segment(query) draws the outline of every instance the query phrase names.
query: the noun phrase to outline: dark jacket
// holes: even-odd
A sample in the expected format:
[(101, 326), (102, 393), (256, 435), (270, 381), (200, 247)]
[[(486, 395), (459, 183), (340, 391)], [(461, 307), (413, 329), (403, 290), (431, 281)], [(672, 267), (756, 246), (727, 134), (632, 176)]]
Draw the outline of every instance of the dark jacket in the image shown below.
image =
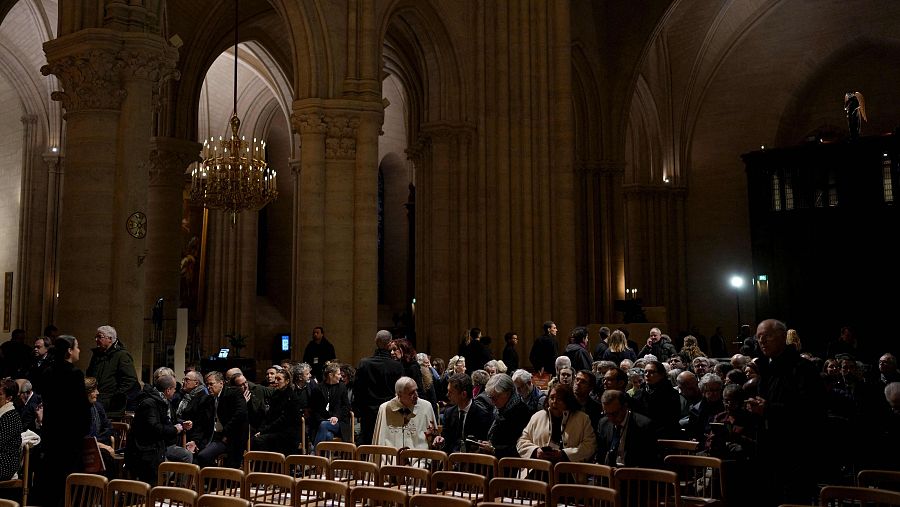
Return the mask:
[(463, 422), (458, 406), (451, 406), (444, 410), (444, 422), (442, 434), (444, 438), (444, 443), (441, 450), (449, 454), (455, 452), (465, 452), (466, 448), (464, 442), (465, 438), (473, 438), (477, 440), (486, 440), (493, 418), (493, 412), (485, 410), (483, 405), (472, 400)]
[(135, 371), (132, 357), (128, 351), (123, 348), (120, 341), (116, 340), (105, 352), (98, 347), (92, 349), (93, 354), (85, 376), (96, 377), (99, 394), (98, 400), (103, 404), (110, 418), (115, 419), (123, 417), (128, 395), (135, 393), (138, 389), (138, 381)]
[(681, 399), (679, 394), (672, 386), (668, 379), (662, 379), (654, 386), (646, 384), (634, 394), (633, 410), (650, 418), (664, 436), (659, 438), (676, 438), (679, 431), (678, 423), (681, 412)]
[(320, 383), (318, 388), (311, 393), (310, 400), (313, 427), (316, 431), (322, 421), (331, 417), (337, 417), (341, 431), (341, 439), (346, 442), (351, 442), (352, 430), (350, 423), (350, 409), (348, 391), (345, 383), (339, 382), (335, 384)]
[(258, 449), (282, 453), (286, 455), (297, 454), (301, 438), (301, 422), (302, 410), (298, 393), (291, 387), (283, 389), (275, 389), (269, 399), (269, 410), (264, 420), (258, 430), (260, 435), (255, 437), (254, 444), (256, 449), (256, 442), (263, 443)]
[(41, 395), (33, 391), (33, 393), (26, 404), (23, 405), (20, 414), (23, 427), (23, 431), (28, 430), (37, 431), (36, 422), (36, 408), (42, 403), (42, 399)]
[[(236, 455), (241, 456), (246, 446), (249, 430), (246, 402), (239, 387), (223, 386), (216, 404), (216, 398), (210, 394), (206, 399), (206, 409), (210, 424), (209, 430), (215, 440), (227, 436), (227, 445), (229, 449), (229, 455), (233, 451), (239, 451)], [(213, 431), (216, 419), (218, 413), (218, 419), (222, 426), (222, 430), (219, 434)]]
[(645, 345), (636, 356), (640, 358), (650, 354), (655, 356), (660, 362), (667, 362), (669, 358), (678, 355), (678, 352), (672, 344), (667, 341), (661, 339), (652, 345)]
[(530, 420), (534, 412), (529, 406), (525, 404), (517, 394), (513, 393), (503, 409), (494, 408), (493, 421), (488, 432), (488, 439), (495, 450), (494, 455), (499, 459), (505, 457), (519, 457), (516, 444), (523, 430)]
[(395, 397), (395, 383), (403, 374), (402, 364), (391, 357), (389, 351), (382, 349), (377, 349), (371, 357), (362, 359), (357, 370), (354, 386), (354, 410), (363, 411), (374, 415), (381, 404)]
[(313, 340), (309, 342), (305, 348), (303, 356), (303, 361), (311, 366), (311, 374), (322, 382), (322, 374), (324, 369), (325, 363), (336, 358), (336, 354), (333, 345), (329, 342), (327, 338), (323, 336), (321, 342), (317, 343)]
[(206, 405), (208, 396), (203, 386), (198, 386), (189, 393), (183, 394), (181, 402), (176, 410), (176, 422), (191, 421), (193, 426), (187, 433), (187, 441), (192, 441), (201, 448), (209, 441), (212, 435), (210, 432), (213, 422), (209, 420), (209, 415), (206, 409)]
[(558, 356), (558, 346), (556, 337), (549, 335), (543, 335), (535, 340), (531, 350), (529, 358), (535, 373), (539, 373), (543, 369), (545, 373), (549, 373), (553, 374), (555, 371), (555, 361)]
[(628, 359), (634, 361), (637, 359), (635, 353), (631, 348), (627, 348), (620, 352), (615, 352), (608, 348), (607, 349), (600, 359), (614, 362), (618, 366), (624, 359)]
[(514, 345), (509, 344), (503, 349), (502, 359), (507, 368), (508, 375), (511, 375), (515, 370), (519, 369), (519, 358), (518, 353)]
[(576, 373), (582, 370), (591, 370), (593, 361), (591, 355), (584, 347), (577, 343), (569, 343), (565, 350), (565, 354), (571, 361), (572, 367)]
[[(629, 416), (625, 437), (623, 459), (626, 467), (658, 468), (660, 464), (657, 449), (657, 440), (659, 436), (655, 424), (648, 418), (632, 411)], [(605, 416), (599, 422), (596, 433), (597, 441), (597, 463), (615, 466), (616, 451), (612, 450), (614, 426)]]
[(165, 460), (166, 441), (175, 438), (178, 432), (168, 415), (169, 403), (153, 385), (146, 384), (136, 398), (136, 408), (126, 445), (125, 453), (126, 465), (133, 470), (142, 470), (155, 467)]

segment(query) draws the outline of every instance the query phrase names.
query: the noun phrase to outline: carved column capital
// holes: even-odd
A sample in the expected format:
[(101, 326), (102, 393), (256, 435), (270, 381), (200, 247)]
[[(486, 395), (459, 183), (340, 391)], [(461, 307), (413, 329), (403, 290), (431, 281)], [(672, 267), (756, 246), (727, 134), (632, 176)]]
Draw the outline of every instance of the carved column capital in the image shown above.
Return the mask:
[(41, 68), (41, 73), (46, 76), (51, 74), (56, 75), (66, 91), (54, 91), (50, 97), (54, 100), (61, 101), (67, 113), (88, 110), (119, 110), (126, 95), (119, 78), (121, 62), (117, 57), (117, 51), (105, 48), (92, 48), (79, 53), (66, 55), (52, 61)]
[(323, 114), (315, 112), (305, 112), (303, 113), (296, 113), (292, 115), (291, 120), (293, 129), (300, 134), (325, 134), (327, 130), (327, 125)]
[(359, 124), (359, 117), (355, 115), (342, 114), (325, 117), (327, 127), (325, 145), (325, 153), (326, 159), (355, 159), (356, 155), (356, 149), (357, 135)]
[(185, 172), (189, 165), (200, 160), (200, 151), (203, 146), (196, 142), (173, 138), (156, 137), (151, 139), (148, 168), (150, 186), (166, 185), (183, 186)]

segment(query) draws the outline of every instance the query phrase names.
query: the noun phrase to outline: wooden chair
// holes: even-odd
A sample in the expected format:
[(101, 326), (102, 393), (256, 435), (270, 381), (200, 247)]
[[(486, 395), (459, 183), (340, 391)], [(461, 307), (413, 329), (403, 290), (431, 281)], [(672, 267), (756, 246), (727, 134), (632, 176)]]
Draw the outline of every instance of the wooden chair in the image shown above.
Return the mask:
[(196, 507), (198, 496), (197, 492), (186, 488), (163, 486), (157, 486), (150, 489), (149, 504), (150, 507)]
[(121, 450), (125, 448), (130, 430), (130, 423), (126, 422), (112, 421), (111, 424), (113, 443), (112, 447), (117, 450)]
[(292, 495), (294, 491), (296, 480), (290, 476), (278, 473), (252, 472), (246, 475), (242, 496), (254, 504), (261, 503), (277, 505), (292, 506)]
[(328, 480), (316, 479), (300, 479), (297, 483), (295, 490), (297, 499), (294, 505), (308, 507), (343, 507), (349, 499), (349, 489), (346, 484)]
[(378, 464), (364, 461), (348, 460), (333, 460), (329, 466), (330, 478), (335, 481), (347, 484), (350, 489), (360, 486), (377, 486), (379, 483), (380, 473)]
[(74, 473), (68, 476), (66, 480), (65, 499), (65, 507), (104, 507), (106, 488), (108, 484), (108, 479), (104, 476), (92, 474)]
[(431, 473), (428, 469), (406, 466), (387, 465), (380, 467), (381, 477), (381, 482), (384, 487), (398, 489), (405, 492), (409, 495), (428, 493), (430, 492)]
[(351, 441), (355, 446), (356, 444), (356, 439), (355, 441), (356, 433), (356, 421), (355, 414), (351, 409), (350, 414)]
[(713, 457), (688, 455), (670, 455), (665, 457), (664, 462), (666, 468), (675, 472), (678, 476), (681, 500), (684, 505), (726, 505), (721, 459)]
[(657, 441), (658, 447), (660, 451), (660, 455), (664, 457), (670, 455), (677, 455), (694, 454), (698, 451), (699, 443), (695, 441), (667, 439), (658, 439)]
[(146, 507), (149, 505), (150, 485), (144, 482), (135, 480), (115, 479), (108, 483), (106, 491), (106, 502), (105, 507)]
[(620, 505), (624, 507), (644, 507), (648, 506), (671, 507), (682, 507), (678, 482), (678, 475), (674, 472), (665, 470), (625, 467), (616, 469), (614, 473), (615, 484), (620, 496)]
[(251, 503), (247, 500), (243, 498), (211, 494), (206, 494), (199, 496), (196, 507), (251, 507)]
[(478, 474), (484, 476), (487, 481), (497, 476), (498, 464), (497, 458), (491, 455), (475, 453), (465, 453), (457, 452), (449, 455), (450, 469), (455, 471)]
[(329, 461), (340, 460), (355, 460), (356, 448), (355, 444), (347, 442), (327, 441), (322, 441), (316, 447), (316, 455), (325, 457), (329, 459)]
[(372, 445), (360, 445), (356, 450), (355, 459), (359, 461), (369, 461), (378, 464), (379, 466), (388, 465), (397, 465), (398, 449), (390, 446)]
[(20, 507), (19, 503), (13, 500), (0, 498), (0, 507)]
[(417, 494), (409, 498), (409, 507), (473, 507), (473, 502), (464, 498), (433, 494)]
[(545, 482), (549, 485), (553, 485), (553, 466), (549, 461), (540, 459), (507, 457), (500, 459), (498, 463), (499, 477), (506, 478), (516, 478), (537, 480)]
[(427, 469), (432, 473), (439, 471), (449, 471), (449, 457), (445, 452), (438, 450), (410, 449), (402, 449), (398, 456), (398, 463), (402, 465), (406, 465), (414, 467)]
[(0, 489), (12, 489), (21, 490), (18, 496), (21, 500), (23, 506), (28, 505), (28, 496), (29, 492), (31, 475), (30, 464), (31, 444), (27, 444), (22, 447), (21, 458), (21, 467), (19, 471), (18, 478), (0, 481)]
[(618, 494), (616, 490), (612, 488), (580, 484), (558, 484), (551, 487), (550, 505), (559, 506), (600, 507), (618, 507)]
[(262, 451), (248, 451), (244, 453), (243, 470), (245, 475), (255, 472), (284, 474), (285, 464), (285, 457), (282, 453)]
[(440, 471), (432, 474), (432, 482), (431, 489), (434, 494), (440, 494), (464, 498), (474, 503), (477, 503), (482, 500), (487, 492), (487, 482), (484, 476), (471, 473), (451, 471)]
[(237, 497), (241, 497), (245, 476), (242, 470), (222, 467), (206, 467), (200, 470), (200, 485), (199, 493), (206, 494), (212, 494)]
[(351, 489), (350, 494), (351, 505), (369, 507), (406, 507), (408, 502), (408, 496), (406, 492), (400, 490), (378, 487), (364, 486), (360, 486)]
[(326, 479), (329, 477), (329, 463), (327, 458), (321, 456), (307, 455), (290, 455), (285, 458), (285, 473), (297, 479), (307, 478)]
[(820, 492), (820, 507), (843, 507), (849, 505), (859, 505), (863, 507), (875, 507), (900, 506), (900, 492), (869, 488), (842, 486), (825, 486)]
[(309, 453), (308, 441), (307, 432), (308, 430), (307, 425), (307, 421), (305, 415), (301, 415), (300, 434), (300, 441), (299, 448), (300, 454), (305, 454)]
[(614, 488), (614, 483), (613, 476), (614, 470), (611, 466), (590, 463), (560, 462), (554, 466), (554, 479), (553, 484), (574, 484), (598, 486), (610, 488)]
[(900, 471), (888, 470), (862, 470), (857, 475), (857, 485), (860, 487), (871, 487), (886, 490), (900, 492)]
[(200, 494), (200, 468), (197, 464), (166, 461), (159, 464), (158, 471), (157, 485), (166, 486), (181, 487), (194, 490)]
[(489, 484), (489, 492), (488, 497), (489, 501), (507, 504), (534, 506), (543, 506), (547, 504), (549, 493), (549, 487), (547, 482), (528, 479), (506, 478), (493, 478)]

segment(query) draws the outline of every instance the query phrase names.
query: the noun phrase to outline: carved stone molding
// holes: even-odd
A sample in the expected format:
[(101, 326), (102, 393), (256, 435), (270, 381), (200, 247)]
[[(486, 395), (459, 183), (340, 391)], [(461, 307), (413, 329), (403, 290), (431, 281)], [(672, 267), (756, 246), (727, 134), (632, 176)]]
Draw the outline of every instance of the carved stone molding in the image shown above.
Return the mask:
[(54, 91), (50, 97), (54, 100), (61, 101), (67, 113), (88, 110), (119, 110), (126, 95), (119, 78), (119, 72), (122, 62), (117, 57), (117, 52), (104, 49), (91, 49), (80, 54), (64, 56), (41, 67), (41, 73), (46, 76), (52, 74), (58, 77), (65, 91)]
[(341, 115), (325, 117), (327, 126), (325, 145), (325, 153), (326, 159), (355, 159), (356, 153), (356, 141), (359, 124), (359, 120), (358, 116)]
[(424, 139), (446, 139), (455, 137), (459, 142), (470, 142), (474, 137), (476, 130), (475, 126), (469, 123), (461, 122), (440, 121), (423, 124), (420, 129), (420, 137)]
[(300, 114), (293, 114), (291, 118), (292, 124), (294, 131), (300, 134), (325, 134), (327, 130), (327, 126), (324, 115), (317, 113), (302, 113)]
[(152, 139), (150, 148), (148, 169), (149, 181), (150, 186), (167, 185), (183, 186), (185, 172), (191, 163), (200, 161), (200, 151), (202, 147), (199, 143), (179, 139), (158, 137)]

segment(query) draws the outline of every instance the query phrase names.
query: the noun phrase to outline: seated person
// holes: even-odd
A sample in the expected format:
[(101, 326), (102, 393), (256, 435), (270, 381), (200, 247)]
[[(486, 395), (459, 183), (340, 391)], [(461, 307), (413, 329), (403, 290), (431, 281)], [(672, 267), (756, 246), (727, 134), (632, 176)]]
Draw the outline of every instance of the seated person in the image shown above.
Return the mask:
[(518, 438), (530, 420), (534, 412), (520, 398), (513, 380), (505, 374), (497, 374), (488, 381), (486, 392), (494, 406), (493, 417), (488, 434), (488, 445), (482, 446), (480, 451), (494, 454), (497, 458), (510, 457), (518, 457), (517, 444)]
[(332, 440), (336, 436), (347, 442), (352, 441), (350, 421), (350, 405), (347, 386), (341, 379), (341, 364), (336, 362), (328, 362), (324, 368), (323, 381), (316, 390), (311, 393), (311, 422), (316, 431), (314, 446), (320, 442)]
[(298, 453), (300, 443), (301, 411), (299, 400), (291, 386), (290, 373), (283, 369), (275, 373), (275, 388), (269, 399), (269, 409), (261, 421), (258, 430), (251, 439), (251, 449), (281, 453), (286, 455)]
[(570, 385), (560, 383), (550, 389), (547, 399), (547, 408), (534, 414), (525, 427), (517, 443), (519, 457), (543, 459), (554, 463), (562, 461), (585, 462), (590, 460), (594, 455), (596, 444), (594, 432), (588, 416), (581, 409)]
[(658, 466), (657, 441), (659, 434), (653, 422), (645, 416), (631, 411), (624, 402), (626, 395), (620, 391), (612, 389), (604, 391), (600, 400), (605, 415), (598, 424), (597, 433), (597, 461), (602, 464), (613, 466), (620, 466), (654, 468)]
[(91, 423), (90, 430), (87, 436), (95, 437), (101, 452), (101, 456), (103, 460), (108, 474), (114, 470), (114, 460), (115, 450), (112, 446), (112, 440), (113, 430), (102, 403), (98, 401), (99, 391), (97, 385), (97, 381), (95, 377), (85, 377), (85, 390), (91, 405)]
[(473, 383), (471, 378), (464, 374), (454, 374), (448, 380), (448, 397), (451, 404), (443, 413), (443, 435), (434, 436), (433, 447), (448, 453), (469, 451), (466, 445), (466, 438), (478, 441), (485, 440), (493, 418), (493, 412), (487, 410), (481, 405), (473, 402), (472, 395)]
[(373, 435), (372, 443), (376, 445), (383, 445), (398, 448), (428, 449), (430, 447), (437, 423), (433, 409), (430, 403), (423, 399), (418, 399), (417, 386), (415, 380), (409, 377), (402, 377), (395, 382), (395, 398), (381, 404), (378, 410)]
[(0, 480), (8, 480), (19, 472), (23, 429), (21, 418), (12, 401), (17, 398), (19, 393), (19, 387), (15, 380), (7, 378), (0, 381), (0, 420)]
[(706, 435), (706, 448), (709, 455), (723, 459), (732, 460), (744, 460), (754, 456), (756, 443), (755, 437), (758, 424), (758, 418), (747, 411), (744, 405), (747, 396), (739, 384), (727, 384), (724, 389), (722, 396), (725, 410), (715, 416)]
[(512, 374), (512, 379), (516, 387), (517, 392), (522, 402), (534, 413), (544, 408), (546, 396), (538, 387), (533, 384), (533, 377), (531, 373), (523, 369), (518, 369)]

